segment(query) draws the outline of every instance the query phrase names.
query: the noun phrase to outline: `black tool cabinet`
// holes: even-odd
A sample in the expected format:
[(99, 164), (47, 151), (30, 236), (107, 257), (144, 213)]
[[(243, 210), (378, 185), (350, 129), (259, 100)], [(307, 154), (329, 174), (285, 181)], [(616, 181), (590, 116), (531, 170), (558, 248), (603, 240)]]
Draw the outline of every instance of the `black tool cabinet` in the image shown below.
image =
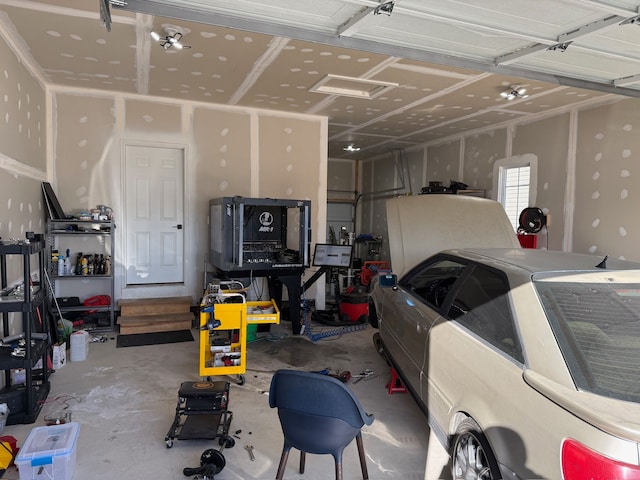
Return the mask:
[[(34, 423), (50, 390), (48, 363), (49, 353), (49, 339), (31, 339), (34, 332), (49, 334), (49, 318), (44, 307), (48, 292), (44, 289), (45, 257), (45, 243), (43, 235), (34, 235), (28, 240), (20, 241), (0, 242), (0, 273), (2, 290), (0, 292), (0, 311), (2, 315), (2, 338), (6, 338), (9, 332), (11, 315), (21, 316), (23, 337), (25, 341), (24, 356), (13, 356), (14, 343), (0, 347), (0, 370), (4, 370), (4, 387), (0, 391), (0, 403), (7, 403), (9, 410), (7, 425)], [(7, 260), (21, 262), (22, 272), (22, 284), (8, 286)], [(14, 385), (11, 373), (15, 369), (25, 369), (25, 382)], [(37, 264), (38, 278), (32, 281), (31, 274)], [(41, 365), (35, 369), (40, 359)]]

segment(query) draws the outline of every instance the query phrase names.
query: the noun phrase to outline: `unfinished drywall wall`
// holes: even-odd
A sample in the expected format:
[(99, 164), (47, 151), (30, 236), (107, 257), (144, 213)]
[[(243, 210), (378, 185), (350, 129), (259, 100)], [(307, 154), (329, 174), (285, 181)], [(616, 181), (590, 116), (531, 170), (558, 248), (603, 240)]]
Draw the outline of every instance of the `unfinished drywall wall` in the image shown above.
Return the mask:
[[(198, 246), (208, 245), (210, 231), (209, 226), (209, 200), (227, 196), (238, 196), (251, 197), (251, 158), (252, 150), (251, 141), (251, 113), (243, 111), (228, 111), (195, 106), (193, 113), (193, 148), (190, 153), (193, 165), (190, 169), (190, 177), (196, 194), (193, 199), (194, 205), (193, 219), (199, 219), (193, 223)], [(204, 262), (204, 254), (208, 254), (208, 250), (199, 252), (201, 261)]]
[(108, 205), (114, 207), (117, 199), (117, 183), (119, 179), (119, 164), (113, 160), (119, 154), (120, 145), (116, 140), (115, 129), (116, 123), (114, 98), (109, 98), (72, 95), (54, 95), (54, 157), (53, 188), (65, 213), (70, 213), (82, 210), (89, 210), (99, 204)]
[(485, 190), (485, 198), (494, 198), (492, 182), (494, 165), (495, 161), (505, 157), (507, 142), (506, 137), (507, 133), (505, 128), (483, 133), (465, 137), (463, 161), (463, 173), (458, 180), (468, 185), (470, 189), (474, 189)]
[(45, 91), (41, 84), (28, 71), (5, 42), (0, 39), (0, 152), (3, 156), (26, 165), (43, 170), (46, 168), (46, 116)]
[(425, 173), (426, 171), (424, 157), (424, 152), (421, 148), (420, 150), (409, 151), (404, 153), (404, 157), (406, 170), (407, 179), (406, 179), (410, 193), (414, 194), (418, 194), (425, 185)]
[(618, 103), (582, 111), (578, 114), (578, 124), (575, 178), (575, 211), (573, 225), (573, 250), (639, 261), (638, 241), (640, 234), (640, 225), (634, 214), (640, 209), (640, 192), (638, 185), (640, 166), (638, 159), (640, 152), (640, 99), (630, 99)]
[[(66, 91), (54, 92), (55, 149), (53, 161), (56, 180), (55, 188), (65, 209), (89, 209), (100, 203), (113, 207), (118, 225), (116, 240), (116, 297), (121, 298), (186, 294), (197, 300), (202, 294), (204, 262), (209, 243), (208, 204), (210, 199), (225, 196), (265, 197), (293, 199), (310, 199), (312, 203), (312, 229), (315, 235), (324, 235), (326, 215), (326, 149), (326, 118), (195, 103), (183, 103), (135, 96), (100, 94), (78, 91), (73, 94)], [(124, 145), (177, 148), (184, 151), (185, 166), (184, 241), (185, 283), (181, 285), (127, 288), (124, 281), (126, 235), (124, 221)]]
[[(27, 232), (43, 234), (45, 229), (44, 222), (44, 211), (41, 182), (46, 180), (46, 139), (45, 92), (43, 86), (30, 73), (14, 54), (10, 48), (0, 36), (0, 239), (4, 241), (25, 240)], [(23, 258), (17, 255), (6, 256), (6, 277), (7, 285), (11, 286), (24, 283)], [(0, 324), (0, 334), (7, 335), (22, 332), (23, 328), (21, 315), (10, 313), (8, 319), (8, 328), (6, 332)], [(37, 280), (37, 257), (33, 256), (32, 267), (31, 275)]]
[(570, 127), (569, 114), (563, 114), (532, 123), (514, 127), (512, 139), (512, 155), (535, 154), (538, 162), (537, 177), (536, 205), (531, 205), (542, 209), (549, 219), (547, 232), (541, 232), (540, 240), (545, 242), (538, 244), (538, 248), (542, 247), (554, 250), (561, 250), (564, 236), (565, 208), (565, 199), (567, 179), (567, 160), (569, 152)]
[(428, 147), (427, 152), (427, 160), (426, 179), (427, 183), (432, 182), (442, 182), (443, 186), (448, 186), (451, 180), (460, 180), (460, 141), (453, 141)]
[(347, 200), (355, 200), (355, 192), (360, 189), (356, 183), (355, 172), (356, 174), (355, 166), (356, 162), (351, 160), (341, 159), (329, 159), (328, 163), (327, 186), (328, 190), (327, 195), (328, 199)]
[[(586, 106), (526, 124), (512, 123), (510, 136), (508, 127), (464, 137), (462, 160), (463, 181), (473, 188), (487, 188), (487, 196), (496, 196), (489, 181), (494, 163), (508, 152), (513, 155), (534, 154), (538, 160), (538, 171), (536, 205), (550, 215), (549, 236), (537, 247), (614, 256), (640, 261), (636, 240), (640, 234), (640, 228), (629, 214), (640, 207), (640, 198), (634, 178), (639, 174), (636, 158), (640, 148), (640, 138), (636, 131), (640, 126), (640, 99), (610, 99), (609, 103), (595, 107)], [(447, 175), (458, 170), (459, 142), (452, 141), (446, 144), (427, 145), (426, 181), (444, 181)], [(363, 162), (363, 178), (373, 174), (378, 160)], [(372, 223), (373, 208), (363, 212), (362, 220), (365, 225)], [(370, 194), (372, 182), (363, 182), (363, 196)]]

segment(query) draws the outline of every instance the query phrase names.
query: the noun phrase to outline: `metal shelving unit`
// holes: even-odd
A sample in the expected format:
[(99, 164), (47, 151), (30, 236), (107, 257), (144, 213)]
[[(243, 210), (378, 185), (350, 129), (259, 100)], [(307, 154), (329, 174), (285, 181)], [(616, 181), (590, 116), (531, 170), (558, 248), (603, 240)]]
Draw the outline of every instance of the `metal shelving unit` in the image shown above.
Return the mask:
[[(65, 292), (76, 291), (78, 282), (89, 284), (81, 296), (79, 306), (57, 305), (61, 312), (84, 312), (89, 311), (108, 312), (109, 318), (109, 326), (97, 326), (95, 330), (113, 331), (115, 327), (115, 303), (114, 298), (115, 290), (113, 270), (115, 224), (113, 220), (103, 221), (68, 219), (48, 219), (47, 227), (48, 274), (53, 286), (52, 296), (63, 297)], [(77, 274), (72, 264), (72, 272), (62, 276), (58, 275), (57, 269), (53, 268), (52, 253), (56, 249), (63, 254), (69, 246), (72, 254), (76, 256), (78, 252), (102, 255), (111, 259), (111, 267), (108, 273)], [(108, 295), (110, 299), (110, 305), (83, 306), (82, 302), (90, 295)]]
[[(46, 265), (45, 258), (45, 243), (43, 235), (36, 235), (31, 239), (18, 242), (0, 243), (0, 273), (2, 290), (0, 292), (0, 311), (2, 315), (3, 346), (0, 350), (0, 369), (4, 370), (5, 378), (5, 387), (0, 390), (0, 403), (7, 403), (10, 413), (7, 420), (7, 425), (34, 423), (50, 390), (48, 363), (49, 355), (49, 320), (44, 307), (48, 293), (42, 284)], [(9, 287), (7, 271), (7, 259), (11, 256), (21, 256), (23, 274), (22, 283)], [(22, 320), (22, 332), (9, 336), (11, 314), (20, 315)], [(11, 372), (17, 369), (24, 369), (25, 375), (24, 382), (14, 382)], [(37, 255), (38, 279), (34, 282), (31, 277), (32, 257)], [(24, 346), (20, 345), (20, 340), (24, 340)], [(42, 364), (36, 369), (39, 360)]]

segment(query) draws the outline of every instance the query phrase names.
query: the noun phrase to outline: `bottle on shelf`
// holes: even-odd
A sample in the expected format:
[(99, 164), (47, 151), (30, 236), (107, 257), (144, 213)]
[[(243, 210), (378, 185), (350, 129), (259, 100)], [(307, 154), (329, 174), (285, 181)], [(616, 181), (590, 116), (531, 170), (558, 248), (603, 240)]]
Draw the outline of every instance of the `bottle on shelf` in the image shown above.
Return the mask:
[(83, 256), (82, 252), (79, 252), (77, 255), (75, 269), (75, 275), (82, 275), (82, 260)]
[(83, 256), (82, 259), (81, 263), (82, 267), (82, 275), (86, 275), (85, 276), (89, 274), (88, 264), (88, 260), (86, 256)]
[(57, 273), (58, 271), (59, 254), (58, 250), (52, 250), (51, 257), (51, 269), (49, 273), (52, 274)]
[(64, 276), (64, 271), (65, 261), (64, 256), (59, 256), (57, 264), (57, 270), (58, 276)]
[(70, 253), (70, 249), (66, 249), (66, 256), (64, 262), (64, 275), (71, 275), (72, 273), (71, 266)]

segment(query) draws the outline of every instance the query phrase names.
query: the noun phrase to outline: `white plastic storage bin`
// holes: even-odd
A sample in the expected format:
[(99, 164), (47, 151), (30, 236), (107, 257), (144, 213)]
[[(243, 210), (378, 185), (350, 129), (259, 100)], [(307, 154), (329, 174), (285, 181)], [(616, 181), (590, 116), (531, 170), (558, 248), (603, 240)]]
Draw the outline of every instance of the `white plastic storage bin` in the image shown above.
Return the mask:
[(76, 446), (80, 425), (77, 421), (64, 424), (49, 426), (36, 427), (32, 429), (19, 452), (15, 462), (19, 469), (20, 480), (71, 480), (76, 466)]

